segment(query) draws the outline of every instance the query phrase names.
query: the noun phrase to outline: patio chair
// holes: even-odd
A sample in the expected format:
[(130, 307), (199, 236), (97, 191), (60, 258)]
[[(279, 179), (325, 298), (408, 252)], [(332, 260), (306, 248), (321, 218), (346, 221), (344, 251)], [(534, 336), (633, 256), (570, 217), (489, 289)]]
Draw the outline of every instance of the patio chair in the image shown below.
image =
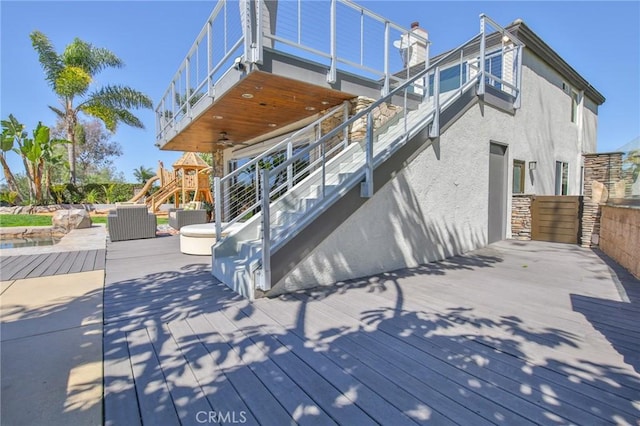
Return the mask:
[(116, 206), (116, 211), (112, 210), (107, 217), (107, 222), (110, 239), (112, 241), (132, 240), (135, 239), (154, 238), (156, 236), (157, 220), (155, 215), (148, 212), (146, 205), (126, 204)]
[(201, 203), (197, 202), (192, 202), (187, 204), (184, 208), (170, 208), (168, 216), (169, 220), (169, 225), (176, 230), (180, 230), (183, 226), (207, 223), (207, 214), (206, 210), (200, 208)]

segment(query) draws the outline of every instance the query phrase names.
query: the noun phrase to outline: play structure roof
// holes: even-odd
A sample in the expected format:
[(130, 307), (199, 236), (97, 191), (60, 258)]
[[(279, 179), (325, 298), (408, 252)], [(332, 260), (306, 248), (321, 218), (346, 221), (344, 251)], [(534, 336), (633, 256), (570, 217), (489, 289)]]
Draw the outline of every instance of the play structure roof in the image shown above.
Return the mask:
[(174, 169), (181, 168), (189, 168), (202, 169), (210, 166), (196, 153), (192, 152), (185, 152), (181, 158), (176, 161), (173, 165)]

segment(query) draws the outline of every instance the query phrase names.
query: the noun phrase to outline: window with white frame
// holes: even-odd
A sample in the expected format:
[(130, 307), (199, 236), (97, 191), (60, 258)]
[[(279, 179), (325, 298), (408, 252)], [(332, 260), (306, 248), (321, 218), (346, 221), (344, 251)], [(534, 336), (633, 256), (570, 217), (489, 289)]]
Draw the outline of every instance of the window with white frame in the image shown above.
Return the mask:
[(525, 186), (525, 162), (521, 160), (514, 160), (513, 165), (513, 173), (512, 192), (515, 194), (523, 194)]
[(568, 195), (568, 170), (569, 166), (567, 162), (556, 161), (555, 174), (555, 195)]

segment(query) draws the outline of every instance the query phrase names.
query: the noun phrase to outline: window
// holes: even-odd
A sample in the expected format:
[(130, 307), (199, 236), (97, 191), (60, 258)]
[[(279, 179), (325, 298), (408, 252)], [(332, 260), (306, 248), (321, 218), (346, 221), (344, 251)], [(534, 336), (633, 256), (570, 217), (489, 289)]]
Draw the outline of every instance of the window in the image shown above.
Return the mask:
[(555, 180), (555, 195), (568, 195), (568, 163), (564, 162), (556, 161)]
[(523, 194), (525, 185), (525, 162), (520, 160), (514, 160), (513, 165), (513, 175), (512, 192), (515, 194)]
[(571, 92), (571, 122), (575, 124), (578, 120), (578, 109), (580, 101), (578, 92), (577, 92), (573, 90)]
[[(466, 83), (467, 79), (467, 63), (463, 61), (462, 66), (458, 65), (448, 68), (440, 70), (440, 88), (439, 86), (440, 93), (442, 93), (460, 88), (462, 84)], [(429, 96), (433, 96), (434, 86), (434, 76), (433, 74), (429, 76)]]
[[(502, 56), (499, 51), (498, 53), (490, 54), (485, 60), (485, 72), (494, 76), (502, 80)], [(497, 81), (490, 77), (486, 77), (486, 83), (495, 87), (501, 90), (502, 86), (501, 83)]]

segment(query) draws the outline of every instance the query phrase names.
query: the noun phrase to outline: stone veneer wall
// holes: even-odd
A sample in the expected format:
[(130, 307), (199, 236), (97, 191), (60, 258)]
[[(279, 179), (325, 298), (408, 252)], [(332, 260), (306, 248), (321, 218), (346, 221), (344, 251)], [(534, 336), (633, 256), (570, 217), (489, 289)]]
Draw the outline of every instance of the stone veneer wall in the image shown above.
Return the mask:
[(522, 240), (531, 240), (531, 227), (532, 223), (531, 214), (531, 207), (533, 195), (519, 195), (514, 194), (512, 197), (511, 234), (513, 239)]
[(613, 206), (602, 206), (602, 210), (600, 232), (600, 249), (622, 266), (631, 272), (635, 277), (640, 279), (640, 208)]
[(622, 180), (622, 153), (596, 153), (596, 154), (584, 154), (584, 176), (583, 189), (584, 199), (582, 219), (582, 228), (581, 245), (584, 247), (595, 247), (599, 245), (600, 233), (600, 223), (601, 205), (607, 201), (609, 195), (615, 188), (617, 183)]

